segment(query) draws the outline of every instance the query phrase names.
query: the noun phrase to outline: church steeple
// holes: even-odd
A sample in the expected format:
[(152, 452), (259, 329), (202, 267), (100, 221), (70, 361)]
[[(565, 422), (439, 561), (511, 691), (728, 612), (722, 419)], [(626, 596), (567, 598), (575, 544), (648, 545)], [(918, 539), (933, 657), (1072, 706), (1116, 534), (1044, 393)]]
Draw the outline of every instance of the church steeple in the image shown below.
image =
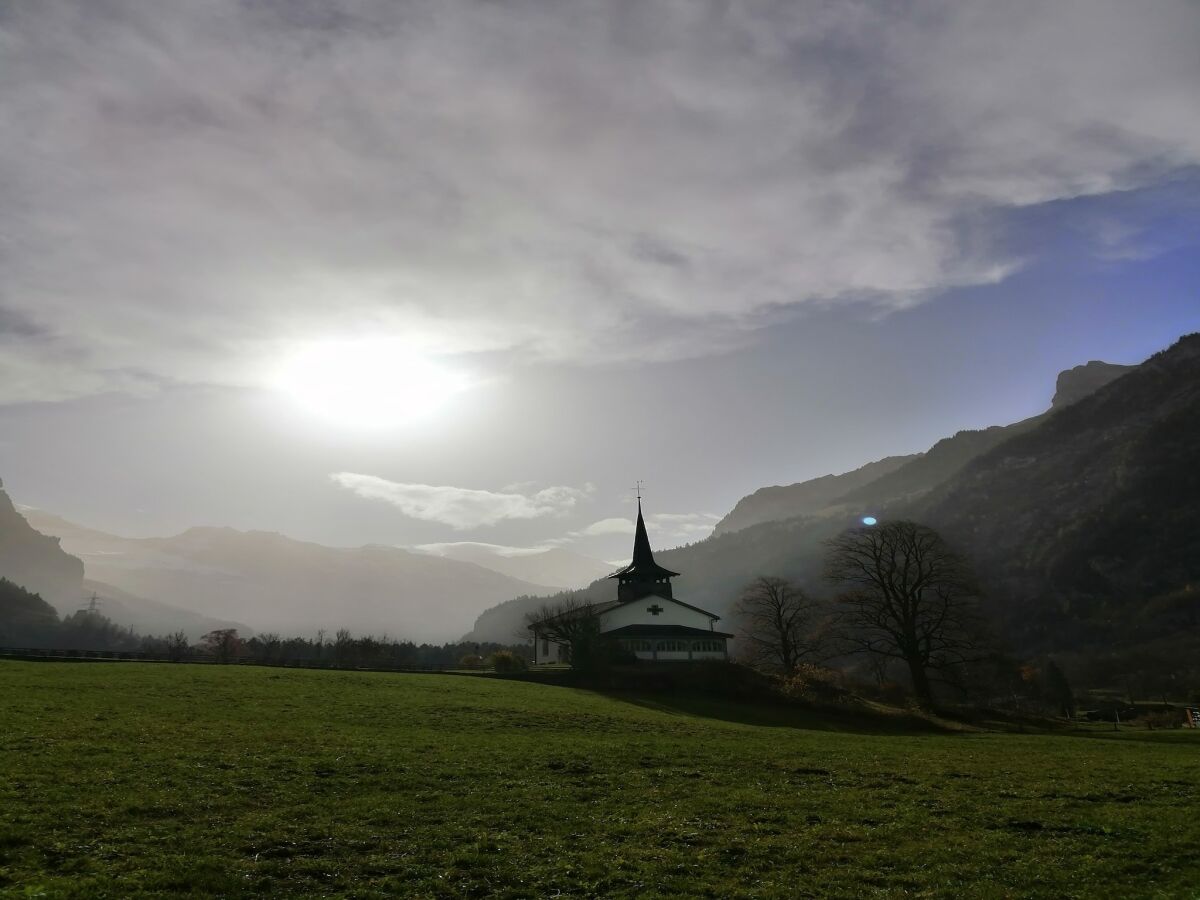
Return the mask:
[(649, 540), (641, 508), (641, 500), (639, 495), (632, 562), (608, 577), (618, 579), (618, 601), (626, 602), (648, 596), (655, 595), (667, 598), (672, 597), (671, 578), (680, 574), (660, 566), (655, 562)]

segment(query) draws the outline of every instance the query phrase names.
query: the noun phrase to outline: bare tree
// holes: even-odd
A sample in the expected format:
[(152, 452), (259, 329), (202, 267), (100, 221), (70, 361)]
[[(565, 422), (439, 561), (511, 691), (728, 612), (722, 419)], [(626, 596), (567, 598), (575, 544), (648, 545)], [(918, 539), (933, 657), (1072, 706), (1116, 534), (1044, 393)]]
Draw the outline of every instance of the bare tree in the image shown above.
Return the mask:
[(186, 634), (182, 631), (178, 631), (169, 635), (165, 639), (165, 643), (168, 659), (173, 662), (180, 662), (185, 658), (190, 649), (190, 643)]
[(780, 577), (762, 576), (746, 586), (734, 608), (734, 614), (739, 624), (739, 634), (748, 657), (756, 664), (788, 674), (794, 672), (802, 661), (817, 656), (821, 648), (821, 639), (817, 631), (818, 603), (793, 583)]
[(209, 653), (220, 663), (229, 663), (235, 661), (242, 651), (243, 641), (239, 636), (236, 629), (217, 629), (204, 635), (201, 639), (202, 648)]
[(827, 542), (826, 575), (844, 591), (838, 598), (842, 611), (842, 631), (853, 652), (866, 652), (903, 661), (907, 665), (916, 695), (925, 706), (933, 703), (929, 672), (949, 669), (981, 658), (979, 620), (977, 616), (978, 590), (967, 562), (949, 548), (935, 530), (911, 521), (896, 521), (850, 530)]
[(600, 633), (600, 624), (594, 603), (569, 595), (555, 603), (541, 605), (537, 610), (526, 615), (527, 628), (538, 638), (564, 645), (568, 648), (568, 657), (573, 667), (583, 669), (594, 668), (606, 657)]

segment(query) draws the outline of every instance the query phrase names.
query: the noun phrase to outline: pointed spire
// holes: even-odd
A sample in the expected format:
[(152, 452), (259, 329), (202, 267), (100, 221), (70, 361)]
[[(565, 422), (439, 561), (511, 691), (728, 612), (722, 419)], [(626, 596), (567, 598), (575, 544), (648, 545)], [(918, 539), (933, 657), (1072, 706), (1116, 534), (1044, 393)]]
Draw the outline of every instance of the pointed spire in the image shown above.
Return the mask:
[(632, 563), (632, 567), (656, 567), (650, 545), (641, 507), (641, 501), (639, 497)]
[(639, 497), (632, 559), (630, 564), (609, 576), (624, 581), (633, 580), (654, 582), (660, 579), (673, 577), (680, 574), (662, 567), (655, 562), (650, 544)]

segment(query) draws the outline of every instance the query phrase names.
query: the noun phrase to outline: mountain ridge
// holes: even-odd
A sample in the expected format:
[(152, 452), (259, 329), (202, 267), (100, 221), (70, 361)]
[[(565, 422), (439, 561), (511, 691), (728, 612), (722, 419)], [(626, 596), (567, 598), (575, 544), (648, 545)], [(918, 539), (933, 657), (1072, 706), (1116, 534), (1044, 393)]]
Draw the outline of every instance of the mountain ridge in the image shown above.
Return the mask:
[(456, 543), (418, 545), (411, 550), (470, 563), (531, 583), (544, 585), (556, 589), (578, 589), (609, 573), (613, 567), (606, 563), (561, 547), (549, 547), (539, 551), (508, 554), (499, 551), (492, 545), (473, 542), (454, 542)]
[(271, 531), (243, 531), (225, 526), (195, 526), (168, 537), (128, 538), (81, 526), (54, 515), (31, 509), (27, 514), (35, 524), (57, 533), (64, 547), (83, 559), (89, 577), (132, 595), (168, 603), (209, 619), (242, 622), (253, 631), (308, 635), (345, 628), (358, 633), (386, 633), (396, 638), (439, 643), (459, 637), (482, 609), (515, 595), (553, 591), (552, 587), (522, 581), (473, 564), (383, 545), (339, 548), (299, 540)]

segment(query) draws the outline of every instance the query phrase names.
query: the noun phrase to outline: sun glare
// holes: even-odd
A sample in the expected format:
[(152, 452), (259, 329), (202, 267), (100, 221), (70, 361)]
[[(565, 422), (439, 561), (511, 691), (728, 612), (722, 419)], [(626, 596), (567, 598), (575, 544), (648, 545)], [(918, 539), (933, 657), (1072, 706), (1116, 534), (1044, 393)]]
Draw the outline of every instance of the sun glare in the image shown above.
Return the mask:
[(299, 348), (283, 362), (272, 379), (274, 386), (288, 396), (296, 406), (312, 416), (341, 427), (357, 429), (381, 429), (426, 419), (443, 408), (454, 396), (469, 387), (469, 379), (462, 373), (453, 371), (431, 361), (400, 342), (387, 340), (344, 340), (315, 342)]

